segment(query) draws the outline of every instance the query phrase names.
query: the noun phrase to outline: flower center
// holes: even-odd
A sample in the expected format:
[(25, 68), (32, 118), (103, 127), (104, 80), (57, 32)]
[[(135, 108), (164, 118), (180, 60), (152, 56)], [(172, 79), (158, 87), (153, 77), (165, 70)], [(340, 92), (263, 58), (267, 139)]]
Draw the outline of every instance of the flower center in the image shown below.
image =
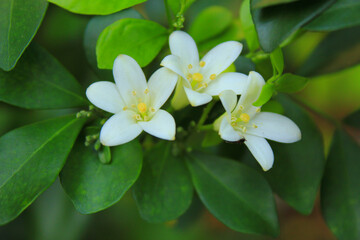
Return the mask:
[(203, 79), (203, 75), (200, 73), (196, 73), (192, 74), (192, 79), (197, 82), (201, 82)]
[(145, 113), (147, 110), (147, 105), (144, 103), (142, 102), (137, 105), (137, 109), (138, 109), (140, 113)]
[(250, 116), (249, 115), (245, 113), (241, 113), (239, 117), (240, 120), (246, 123), (248, 123), (250, 120)]

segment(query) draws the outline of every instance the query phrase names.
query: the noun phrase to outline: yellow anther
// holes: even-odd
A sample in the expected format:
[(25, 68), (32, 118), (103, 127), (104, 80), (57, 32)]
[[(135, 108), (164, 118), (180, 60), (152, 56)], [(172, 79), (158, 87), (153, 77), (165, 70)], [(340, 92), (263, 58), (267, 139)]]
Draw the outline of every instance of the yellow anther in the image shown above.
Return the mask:
[(256, 111), (258, 114), (261, 110), (261, 108), (257, 108)]
[(149, 89), (147, 87), (144, 91), (145, 94), (149, 93)]
[(148, 116), (144, 116), (144, 121), (148, 121), (149, 119), (149, 117)]
[(192, 77), (192, 74), (189, 73), (187, 76), (187, 78), (189, 81)]
[(254, 124), (251, 126), (254, 128), (258, 128), (258, 126)]
[(236, 122), (231, 122), (231, 126), (235, 127), (236, 126)]
[(135, 96), (136, 95), (136, 91), (132, 91), (132, 95)]
[(123, 106), (123, 111), (125, 111), (129, 108), (125, 106), (124, 108)]
[(202, 85), (204, 88), (208, 87), (208, 84), (207, 83), (203, 83)]
[(248, 114), (244, 113), (242, 113), (239, 118), (240, 118), (240, 120), (246, 123), (249, 122), (250, 118), (250, 116)]
[(188, 67), (190, 69), (194, 68), (193, 67), (192, 64), (189, 64)]
[(241, 104), (239, 107), (240, 110), (243, 110), (244, 108), (243, 104), (242, 106)]
[(232, 116), (231, 119), (232, 122), (235, 122), (236, 121), (236, 117)]
[(204, 67), (206, 63), (204, 61), (200, 61), (199, 65), (201, 66), (199, 67)]
[(203, 79), (203, 75), (200, 73), (196, 73), (192, 74), (192, 79), (197, 82), (201, 82)]
[(135, 104), (131, 104), (131, 107), (134, 108), (137, 106)]
[(151, 112), (155, 112), (155, 110), (152, 106), (150, 109)]
[(138, 113), (136, 116), (136, 120), (141, 120), (141, 117)]
[(147, 105), (144, 103), (142, 102), (138, 104), (137, 107), (140, 113), (145, 113), (147, 110)]
[(210, 77), (211, 80), (214, 80), (216, 78), (216, 74), (211, 74)]

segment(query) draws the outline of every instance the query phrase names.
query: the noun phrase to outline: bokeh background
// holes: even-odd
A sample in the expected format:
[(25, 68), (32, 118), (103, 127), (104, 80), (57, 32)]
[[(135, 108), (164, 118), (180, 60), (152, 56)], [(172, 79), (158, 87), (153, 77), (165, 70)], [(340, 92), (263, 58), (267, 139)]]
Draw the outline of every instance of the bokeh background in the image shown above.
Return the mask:
[[(271, 239), (260, 236), (243, 234), (232, 231), (212, 216), (195, 196), (193, 203), (187, 213), (178, 219), (165, 223), (157, 224), (148, 223), (140, 218), (137, 208), (130, 192), (118, 203), (106, 210), (92, 215), (82, 215), (75, 210), (68, 198), (57, 181), (14, 221), (5, 226), (0, 227), (0, 240), (96, 240), (118, 239), (133, 240), (193, 240), (204, 239), (211, 240), (219, 239), (223, 240), (242, 239), (246, 240)], [(360, 29), (346, 29), (341, 33), (307, 32), (283, 49), (285, 58), (286, 72), (296, 73), (306, 75), (310, 72), (316, 72), (305, 89), (295, 95), (312, 108), (312, 113), (319, 111), (339, 120), (360, 108)], [(75, 76), (85, 89), (91, 83), (98, 80), (87, 62), (83, 46), (83, 37), (86, 26), (91, 16), (76, 15), (50, 4), (44, 20), (34, 40), (39, 43), (53, 55)], [(293, 240), (330, 240), (335, 239), (327, 227), (321, 215), (318, 199), (313, 211), (309, 216), (303, 216), (295, 211), (280, 199), (276, 197), (281, 230), (281, 235), (276, 239)], [(4, 103), (0, 103), (0, 135), (20, 126), (52, 117), (61, 115), (74, 110), (49, 110), (31, 111), (12, 106)], [(200, 11), (211, 5), (222, 5), (233, 11), (234, 17), (238, 17), (241, 1), (237, 0), (197, 0), (186, 14), (185, 29)], [(135, 8), (146, 17), (166, 25), (166, 19), (163, 1), (157, 0), (148, 0), (148, 2)], [(311, 114), (323, 134), (326, 154), (328, 150), (334, 128), (325, 117), (319, 117), (319, 114)], [(319, 65), (313, 64), (309, 59), (316, 48), (330, 43), (334, 53), (331, 58), (324, 59), (328, 64)], [(360, 133), (350, 129), (353, 136), (359, 140)], [(347, 50), (347, 37), (351, 39), (352, 48)], [(339, 52), (339, 48), (346, 51)], [(332, 38), (328, 41), (330, 33)]]

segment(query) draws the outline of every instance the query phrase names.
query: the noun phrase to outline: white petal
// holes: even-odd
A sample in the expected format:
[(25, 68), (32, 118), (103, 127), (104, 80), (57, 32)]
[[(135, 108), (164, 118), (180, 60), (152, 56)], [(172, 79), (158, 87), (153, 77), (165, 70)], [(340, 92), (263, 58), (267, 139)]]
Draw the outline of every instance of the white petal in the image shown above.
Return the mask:
[(132, 58), (126, 55), (119, 55), (115, 60), (113, 69), (113, 73), (116, 84), (123, 99), (127, 105), (131, 105), (134, 101), (133, 91), (135, 91), (138, 98), (144, 98), (144, 92), (147, 87), (146, 79), (144, 74), (141, 68), (136, 61)]
[(199, 56), (197, 47), (195, 42), (192, 37), (188, 34), (182, 31), (175, 31), (170, 35), (169, 40), (170, 49), (173, 56), (174, 55), (178, 56), (181, 60), (183, 65), (188, 66), (188, 64), (192, 64), (194, 66), (198, 64), (199, 64)]
[(178, 75), (174, 73), (170, 70), (164, 67), (159, 69), (150, 77), (148, 84), (149, 93), (150, 97), (151, 106), (155, 108), (155, 110), (158, 110), (167, 100), (173, 91), (176, 85), (178, 77)]
[(240, 73), (232, 72), (228, 72), (230, 73), (225, 73), (221, 74), (214, 80), (210, 82), (209, 81), (208, 87), (203, 91), (213, 96), (218, 95), (223, 91), (226, 90), (231, 90), (235, 92), (237, 94), (241, 94), (244, 92), (247, 82), (247, 75)]
[(132, 140), (138, 136), (142, 131), (142, 129), (136, 122), (132, 117), (132, 113), (129, 111), (123, 111), (114, 115), (106, 121), (101, 130), (100, 135), (100, 140), (103, 145), (108, 146), (113, 146), (123, 144), (128, 142)]
[(258, 162), (260, 164), (264, 171), (268, 170), (273, 166), (274, 158), (273, 152), (270, 145), (269, 144), (264, 138), (260, 137), (252, 136), (247, 134), (245, 137), (246, 140), (245, 143), (254, 157)]
[(240, 133), (238, 132), (231, 126), (226, 115), (226, 117), (223, 117), (223, 118), (220, 125), (219, 134), (221, 138), (227, 141), (239, 141), (242, 137)]
[(218, 75), (229, 67), (237, 58), (240, 54), (242, 49), (242, 44), (238, 42), (234, 41), (227, 41), (229, 42), (225, 42), (218, 45), (212, 49), (200, 60), (205, 62), (205, 66), (201, 69), (201, 72), (206, 78), (212, 74)]
[(221, 92), (219, 96), (222, 104), (226, 111), (228, 115), (231, 115), (232, 110), (235, 108), (237, 101), (237, 96), (235, 92), (231, 90), (224, 90), (226, 91)]
[(240, 98), (239, 101), (237, 108), (241, 105), (245, 108), (248, 108), (253, 106), (252, 104), (257, 100), (261, 92), (262, 88), (265, 84), (265, 82), (261, 75), (257, 72), (251, 71), (249, 74), (246, 86), (243, 93)]
[(150, 121), (146, 122), (138, 122), (138, 124), (142, 127), (144, 131), (156, 137), (167, 140), (174, 140), (175, 138), (176, 125), (173, 116), (164, 110), (160, 109), (156, 113)]
[(211, 101), (212, 100), (212, 96), (206, 93), (201, 93), (194, 91), (193, 90), (186, 87), (184, 87), (185, 92), (189, 101), (192, 106), (199, 106), (207, 103)]
[(111, 113), (116, 113), (121, 112), (124, 106), (124, 103), (116, 86), (114, 83), (106, 81), (99, 81), (101, 82), (96, 82), (92, 84), (88, 87), (86, 91), (86, 95), (90, 102), (99, 108)]
[(258, 128), (248, 128), (247, 133), (279, 142), (288, 143), (299, 141), (301, 138), (301, 132), (298, 126), (290, 119), (282, 115), (274, 113), (266, 112), (261, 112), (256, 115), (253, 120), (251, 118), (251, 124), (255, 124)]
[(186, 79), (186, 76), (184, 74), (184, 65), (183, 65), (181, 60), (178, 56), (172, 55), (167, 55), (162, 61), (160, 65), (169, 69), (176, 73), (185, 79)]

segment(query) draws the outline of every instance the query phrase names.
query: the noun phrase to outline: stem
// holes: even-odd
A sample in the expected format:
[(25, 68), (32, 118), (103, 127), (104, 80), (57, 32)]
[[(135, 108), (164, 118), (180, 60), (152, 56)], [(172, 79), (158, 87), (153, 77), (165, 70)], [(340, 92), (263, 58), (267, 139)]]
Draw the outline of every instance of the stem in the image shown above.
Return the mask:
[(172, 20), (170, 9), (168, 4), (168, 0), (164, 0), (164, 3), (166, 11), (167, 18), (170, 30), (171, 29), (173, 28), (173, 18)]
[(198, 126), (198, 130), (203, 131), (210, 130), (214, 130), (213, 124), (206, 124), (208, 125), (203, 125), (199, 127)]
[(208, 115), (213, 107), (215, 105), (216, 101), (213, 101), (211, 102), (205, 107), (201, 116), (197, 125), (197, 129), (200, 129), (206, 120), (208, 116)]

